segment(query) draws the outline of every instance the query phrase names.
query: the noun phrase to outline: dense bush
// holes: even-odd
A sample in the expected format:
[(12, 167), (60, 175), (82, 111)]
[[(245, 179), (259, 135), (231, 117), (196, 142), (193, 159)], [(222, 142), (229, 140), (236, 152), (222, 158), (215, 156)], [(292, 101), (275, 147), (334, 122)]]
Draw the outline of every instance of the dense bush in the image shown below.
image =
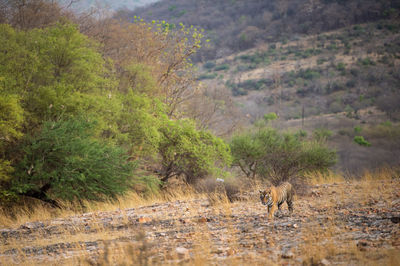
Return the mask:
[(234, 137), (231, 142), (231, 149), (233, 157), (233, 165), (239, 167), (247, 176), (252, 178), (259, 177), (268, 179), (275, 184), (292, 178), (301, 176), (308, 172), (317, 171), (323, 171), (336, 163), (336, 152), (326, 147), (322, 142), (302, 140), (299, 135), (287, 133), (280, 133), (276, 130), (271, 128), (262, 128), (257, 131), (242, 134)]
[(194, 123), (190, 121), (181, 120), (183, 121), (170, 121), (161, 128), (162, 139), (159, 145), (159, 149), (162, 160), (162, 166), (161, 173), (163, 182), (173, 177), (181, 177), (190, 184), (211, 174), (222, 174), (221, 168), (230, 163), (231, 158), (229, 146), (220, 139), (214, 136), (209, 132), (196, 130)]
[(23, 145), (24, 156), (17, 166), (15, 177), (12, 181), (12, 190), (18, 194), (26, 195), (38, 198), (45, 201), (53, 201), (58, 199), (71, 201), (84, 199), (93, 200), (98, 200), (115, 197), (129, 189), (134, 180), (135, 163), (129, 161), (126, 151), (114, 145), (99, 141), (93, 138), (95, 124), (82, 119), (73, 119), (71, 120), (53, 122), (49, 121), (44, 123), (39, 133), (29, 137)]

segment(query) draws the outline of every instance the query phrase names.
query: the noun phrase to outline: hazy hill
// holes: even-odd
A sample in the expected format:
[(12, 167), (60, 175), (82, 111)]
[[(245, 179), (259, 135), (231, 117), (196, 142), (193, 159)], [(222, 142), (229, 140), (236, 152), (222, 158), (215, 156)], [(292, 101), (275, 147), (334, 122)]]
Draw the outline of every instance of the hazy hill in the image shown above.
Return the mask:
[(118, 16), (128, 18), (138, 15), (147, 20), (165, 20), (171, 23), (181, 23), (198, 26), (206, 30), (213, 44), (207, 49), (203, 49), (197, 59), (207, 59), (218, 58), (239, 51), (254, 47), (260, 42), (290, 40), (296, 37), (296, 34), (314, 34), (336, 29), (355, 24), (369, 22), (384, 18), (388, 18), (397, 13), (400, 7), (400, 0), (272, 0), (268, 1), (262, 0), (238, 0), (222, 1), (200, 0), (164, 0), (143, 8), (139, 8), (133, 11), (121, 11)]
[[(284, 129), (298, 130), (303, 129), (310, 135), (315, 129), (322, 128), (330, 130), (332, 135), (329, 139), (331, 145), (337, 148), (340, 155), (340, 168), (348, 170), (381, 165), (383, 163), (398, 164), (400, 145), (400, 127), (391, 123), (400, 119), (400, 24), (398, 20), (382, 20), (373, 23), (359, 24), (328, 32), (299, 37), (295, 40), (260, 44), (255, 48), (216, 60), (210, 60), (200, 67), (201, 72), (199, 79), (208, 87), (231, 94), (243, 116), (242, 120), (252, 124), (269, 112), (276, 112), (280, 119), (274, 122), (274, 126)], [(353, 138), (358, 135), (362, 136), (372, 143), (371, 147), (357, 145)]]
[[(138, 7), (140, 7), (148, 5), (155, 2), (160, 1), (158, 0), (103, 0), (99, 1), (93, 0), (81, 0), (75, 2), (77, 3), (73, 3), (72, 8), (79, 11), (86, 10), (99, 4), (102, 7), (110, 9), (114, 11), (121, 9), (127, 9), (132, 10)], [(68, 4), (72, 1), (69, 0), (59, 0), (59, 2), (63, 4), (63, 5)]]

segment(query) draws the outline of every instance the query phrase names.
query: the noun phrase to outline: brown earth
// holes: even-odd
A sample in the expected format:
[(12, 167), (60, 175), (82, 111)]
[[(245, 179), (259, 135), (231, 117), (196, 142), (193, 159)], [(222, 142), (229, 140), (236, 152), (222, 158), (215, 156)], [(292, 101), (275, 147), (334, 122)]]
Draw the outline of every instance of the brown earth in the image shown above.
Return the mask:
[(259, 203), (258, 195), (254, 192), (247, 201), (230, 203), (223, 200), (211, 205), (206, 198), (168, 202), (135, 208), (105, 212), (95, 212), (63, 218), (26, 223), (14, 228), (0, 228), (0, 266), (16, 263), (30, 264), (89, 264), (93, 265), (124, 264), (196, 264), (229, 265), (233, 263), (240, 264), (296, 265), (300, 264), (327, 265), (332, 264), (355, 265), (367, 264), (400, 265), (400, 179), (389, 180), (340, 182), (336, 183), (311, 186), (304, 196), (297, 196), (294, 213), (290, 216), (286, 206), (278, 213), (273, 221), (268, 221), (265, 207)]

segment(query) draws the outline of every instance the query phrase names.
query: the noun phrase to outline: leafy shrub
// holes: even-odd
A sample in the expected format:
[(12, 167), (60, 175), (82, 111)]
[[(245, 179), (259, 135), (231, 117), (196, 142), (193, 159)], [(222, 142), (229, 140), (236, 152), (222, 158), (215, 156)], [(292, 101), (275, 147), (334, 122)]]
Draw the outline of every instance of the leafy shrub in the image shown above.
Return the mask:
[(93, 138), (93, 133), (95, 124), (81, 119), (54, 122), (50, 121), (44, 123), (40, 132), (36, 135), (28, 138), (23, 148), (24, 154), (23, 158), (17, 166), (15, 177), (11, 188), (19, 194), (33, 196), (45, 201), (64, 200), (72, 201), (77, 200), (101, 200), (119, 195), (128, 189), (132, 183), (133, 172), (135, 164), (129, 161), (125, 151), (111, 144), (103, 143)]
[(357, 127), (354, 127), (354, 131), (357, 135), (358, 134), (362, 131), (362, 128), (359, 126), (355, 126)]
[(219, 71), (228, 70), (230, 69), (230, 66), (227, 64), (221, 64), (223, 65), (219, 65), (214, 68), (215, 71)]
[(370, 147), (372, 145), (369, 142), (365, 140), (363, 136), (355, 136), (353, 140), (354, 140), (354, 142), (362, 146)]
[(313, 131), (313, 138), (318, 141), (325, 141), (331, 137), (333, 133), (331, 132), (333, 131), (323, 128), (318, 128)]
[(321, 142), (309, 141), (303, 141), (294, 134), (285, 133), (281, 134), (273, 128), (262, 128), (255, 132), (248, 132), (234, 137), (230, 144), (233, 157), (233, 165), (239, 167), (247, 177), (260, 177), (268, 179), (276, 184), (294, 177), (298, 177), (303, 175), (308, 172), (317, 171), (323, 171), (336, 163), (336, 152), (324, 146)]
[(356, 86), (357, 82), (356, 80), (352, 79), (353, 80), (348, 80), (346, 83), (346, 87), (349, 88), (354, 88)]
[(201, 179), (209, 175), (216, 174), (221, 174), (221, 168), (230, 163), (231, 158), (230, 154), (229, 147), (222, 139), (216, 137), (209, 132), (205, 131), (197, 130), (194, 123), (189, 120), (184, 120), (180, 121), (168, 121), (160, 130), (163, 136), (159, 146), (159, 152), (162, 159), (161, 163), (162, 167), (161, 171), (162, 181), (166, 181), (172, 177), (183, 177), (187, 183), (192, 184), (197, 180)]
[(369, 66), (376, 65), (376, 64), (371, 58), (367, 57), (366, 58), (360, 59), (358, 59), (359, 64), (363, 65), (364, 66)]
[(211, 73), (209, 74), (202, 74), (198, 77), (198, 81), (199, 80), (214, 79), (215, 78), (219, 75), (215, 73)]
[(263, 118), (265, 119), (263, 120), (269, 121), (276, 120), (278, 117), (276, 113), (274, 112), (269, 112), (271, 113), (264, 114)]
[(209, 61), (207, 62), (202, 66), (207, 69), (211, 69), (215, 67), (216, 66), (215, 62)]

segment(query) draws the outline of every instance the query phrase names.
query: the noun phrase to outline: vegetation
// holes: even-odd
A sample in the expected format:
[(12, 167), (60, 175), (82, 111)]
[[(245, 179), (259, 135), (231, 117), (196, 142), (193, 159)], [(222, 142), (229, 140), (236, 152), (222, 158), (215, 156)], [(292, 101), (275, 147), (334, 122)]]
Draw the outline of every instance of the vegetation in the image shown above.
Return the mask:
[[(189, 57), (199, 49), (203, 36), (199, 30), (182, 25), (177, 29), (164, 22), (146, 23), (138, 18), (132, 23), (123, 25), (115, 20), (105, 20), (103, 25), (87, 19), (84, 23), (93, 25), (84, 35), (77, 26), (59, 12), (59, 17), (36, 28), (27, 28), (19, 22), (0, 25), (0, 59), (3, 63), (0, 68), (0, 195), (2, 203), (13, 203), (23, 196), (33, 197), (55, 205), (66, 201), (83, 203), (87, 200), (105, 200), (114, 198), (129, 190), (136, 190), (141, 193), (156, 190), (171, 177), (183, 177), (186, 182), (193, 183), (197, 180), (211, 174), (223, 174), (222, 168), (230, 163), (230, 154), (228, 145), (208, 131), (200, 130), (196, 121), (184, 115), (186, 108), (190, 108), (195, 95), (201, 95), (201, 91), (192, 89), (197, 84)], [(127, 36), (139, 37), (135, 43), (125, 42)], [(122, 46), (128, 51), (119, 54)], [(29, 10), (31, 6), (21, 6)], [(15, 14), (23, 16), (31, 13)], [(58, 6), (49, 4), (53, 9)]]
[(265, 178), (276, 184), (290, 179), (296, 177), (300, 177), (307, 173), (317, 171), (324, 171), (336, 163), (336, 152), (328, 148), (320, 142), (311, 140), (304, 140), (296, 134), (284, 133), (280, 133), (276, 130), (271, 128), (262, 128), (257, 131), (242, 134), (234, 137), (231, 142), (231, 147), (233, 158), (233, 165), (238, 166), (247, 177), (260, 177)]
[(16, 174), (12, 181), (11, 190), (19, 195), (28, 195), (52, 203), (57, 199), (70, 201), (87, 200), (98, 200), (110, 198), (114, 198), (129, 189), (134, 180), (134, 172), (135, 166), (134, 162), (128, 160), (126, 151), (114, 145), (99, 141), (93, 138), (93, 132), (96, 123), (86, 121), (82, 119), (71, 119), (65, 121), (61, 120), (54, 122), (49, 121), (44, 122), (38, 134), (28, 137), (22, 148), (24, 156), (16, 167)]
[[(206, 30), (207, 36), (211, 41), (209, 46), (196, 55), (196, 60), (204, 59), (209, 60), (221, 57), (252, 48), (258, 43), (267, 41), (271, 42), (282, 41), (293, 38), (299, 34), (314, 34), (336, 29), (357, 23), (364, 23), (393, 17), (396, 12), (389, 12), (389, 7), (398, 12), (399, 6), (395, 0), (391, 1), (354, 0), (348, 1), (322, 1), (320, 5), (304, 8), (304, 2), (292, 0), (283, 2), (278, 0), (270, 1), (259, 1), (255, 0), (245, 1), (224, 1), (216, 3), (209, 1), (184, 0), (177, 6), (173, 0), (167, 0), (148, 7), (139, 8), (133, 11), (123, 10), (118, 12), (117, 17), (127, 19), (137, 15), (149, 20), (158, 19), (167, 21), (174, 24), (183, 23), (187, 25), (193, 24)], [(298, 58), (305, 58), (318, 53), (315, 49), (311, 49), (306, 52), (297, 54)], [(355, 28), (354, 33), (361, 34), (367, 31), (361, 28)], [(328, 44), (329, 49), (337, 49), (336, 44)], [(374, 15), (369, 14), (371, 9), (375, 10)], [(171, 13), (170, 6), (176, 6)], [(352, 16), (357, 11), (358, 17)]]
[(372, 145), (367, 141), (365, 140), (363, 136), (355, 136), (354, 138), (354, 142), (362, 146), (365, 146), (368, 147)]

